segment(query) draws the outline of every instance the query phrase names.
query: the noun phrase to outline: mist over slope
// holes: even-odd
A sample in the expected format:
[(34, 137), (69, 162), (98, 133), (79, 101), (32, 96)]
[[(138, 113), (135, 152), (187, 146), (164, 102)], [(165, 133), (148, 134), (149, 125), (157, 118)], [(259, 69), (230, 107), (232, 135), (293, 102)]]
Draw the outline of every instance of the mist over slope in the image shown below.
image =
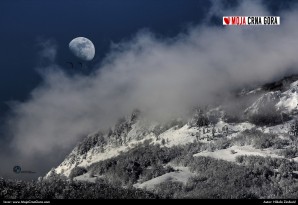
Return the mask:
[[(221, 106), (196, 107), (192, 112), (192, 116), (185, 120), (181, 118), (173, 119), (162, 123), (148, 119), (146, 115), (136, 109), (129, 117), (119, 119), (118, 122), (107, 131), (101, 131), (90, 134), (80, 142), (60, 165), (55, 169), (55, 173), (68, 176), (75, 167), (88, 167), (95, 163), (115, 157), (124, 153), (146, 142), (150, 144), (159, 144), (166, 147), (181, 146), (198, 142), (210, 144), (217, 144), (219, 140), (232, 140), (242, 135), (249, 130), (260, 130), (263, 134), (268, 133), (280, 136), (291, 141), (289, 134), (291, 130), (291, 125), (297, 117), (298, 109), (297, 105), (298, 81), (293, 77), (282, 80), (290, 83), (280, 87), (283, 92), (279, 91), (267, 91), (268, 87), (262, 86), (249, 91), (241, 91), (241, 97), (235, 98), (235, 103), (245, 108), (239, 113), (230, 112), (229, 107)], [(249, 97), (256, 100), (243, 104), (243, 98), (246, 99), (248, 94)], [(273, 152), (267, 156), (274, 156), (278, 153)], [(252, 142), (254, 137), (250, 137)], [(274, 141), (270, 142), (274, 144)]]
[[(161, 123), (147, 118), (142, 112), (135, 110), (131, 115), (121, 119), (107, 131), (101, 131), (90, 134), (76, 145), (72, 151), (58, 167), (51, 169), (45, 177), (39, 178), (39, 182), (48, 181), (54, 181), (58, 179), (71, 180), (75, 183), (100, 184), (108, 184), (115, 187), (121, 187), (126, 189), (135, 188), (135, 191), (148, 191), (161, 197), (170, 198), (264, 198), (272, 199), (277, 198), (291, 199), (297, 195), (298, 173), (298, 142), (297, 138), (298, 128), (298, 83), (294, 75), (265, 86), (261, 86), (251, 90), (242, 90), (235, 100), (245, 108), (235, 115), (226, 110), (224, 106), (217, 106), (197, 107), (193, 109), (191, 117), (186, 121), (180, 118)], [(243, 99), (254, 96), (254, 101), (243, 103)], [(276, 89), (278, 83), (278, 90), (270, 91), (270, 87)], [(281, 86), (279, 82), (284, 82)]]

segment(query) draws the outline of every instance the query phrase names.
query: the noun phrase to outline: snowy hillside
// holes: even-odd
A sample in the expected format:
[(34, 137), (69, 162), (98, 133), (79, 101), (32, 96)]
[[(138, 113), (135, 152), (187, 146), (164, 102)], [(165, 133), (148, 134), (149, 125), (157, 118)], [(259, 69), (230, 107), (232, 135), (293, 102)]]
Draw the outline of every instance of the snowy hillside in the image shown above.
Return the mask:
[[(111, 167), (121, 165), (121, 160), (130, 159), (127, 170), (138, 170), (141, 162), (137, 162), (132, 159), (142, 157), (137, 154), (143, 145), (151, 146), (155, 149), (175, 150), (184, 150), (175, 157), (166, 160), (167, 163), (154, 161), (149, 163), (140, 171), (141, 175), (137, 174), (132, 180), (131, 184), (134, 188), (153, 190), (155, 186), (165, 183), (181, 183), (186, 186), (188, 181), (200, 175), (184, 161), (190, 157), (191, 161), (204, 157), (220, 160), (237, 165), (242, 164), (242, 159), (251, 160), (260, 157), (265, 159), (280, 160), (284, 162), (298, 163), (297, 138), (295, 133), (298, 126), (296, 119), (298, 96), (298, 80), (287, 85), (287, 89), (271, 91), (266, 91), (261, 88), (241, 92), (241, 96), (258, 95), (257, 99), (238, 114), (239, 119), (232, 123), (226, 121), (226, 111), (221, 107), (210, 107), (207, 111), (197, 108), (194, 112), (192, 117), (187, 121), (175, 119), (165, 124), (149, 121), (139, 111), (135, 111), (131, 116), (121, 119), (113, 128), (105, 132), (96, 132), (87, 136), (83, 141), (78, 144), (59, 166), (48, 173), (46, 179), (54, 174), (60, 174), (78, 181), (88, 181), (94, 183), (98, 180), (115, 181), (114, 171), (106, 171)], [(298, 170), (294, 167), (291, 173), (295, 175)], [(78, 170), (84, 170), (81, 174)], [(152, 169), (150, 164), (155, 165)], [(125, 182), (122, 187), (126, 188)], [(171, 168), (165, 166), (170, 164)]]
[[(184, 145), (188, 143), (191, 143), (197, 140), (203, 143), (208, 143), (221, 137), (224, 132), (223, 129), (228, 129), (228, 137), (232, 137), (244, 130), (253, 128), (255, 126), (247, 122), (235, 124), (228, 124), (221, 121), (213, 126), (205, 126), (200, 128), (194, 127), (189, 127), (186, 123), (183, 127), (175, 126), (170, 128), (159, 134), (153, 133), (156, 131), (154, 125), (151, 126), (151, 130), (147, 130), (142, 126), (142, 122), (139, 121), (132, 125), (126, 136), (127, 140), (125, 143), (116, 145), (114, 142), (107, 142), (104, 147), (100, 144), (95, 143), (95, 145), (88, 150), (81, 152), (82, 144), (78, 145), (60, 165), (55, 169), (56, 173), (68, 176), (73, 168), (77, 166), (86, 167), (96, 162), (104, 160), (118, 155), (131, 149), (137, 145), (142, 143), (146, 140), (151, 140), (153, 144), (159, 144), (163, 146), (171, 147), (177, 145)], [(83, 141), (84, 145), (88, 144), (90, 141), (96, 140), (101, 137), (106, 137), (108, 136), (103, 136), (98, 133), (95, 133), (88, 136), (86, 141)], [(214, 137), (212, 134), (212, 130), (214, 130)]]

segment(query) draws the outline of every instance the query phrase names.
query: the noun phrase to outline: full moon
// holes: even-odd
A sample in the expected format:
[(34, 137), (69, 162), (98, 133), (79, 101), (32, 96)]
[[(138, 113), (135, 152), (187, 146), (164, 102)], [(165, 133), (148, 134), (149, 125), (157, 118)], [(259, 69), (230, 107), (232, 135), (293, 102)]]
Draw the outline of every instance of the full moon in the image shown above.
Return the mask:
[(89, 61), (93, 59), (95, 55), (95, 48), (92, 42), (88, 39), (84, 37), (76, 37), (78, 38), (74, 38), (69, 44), (69, 48), (72, 53), (77, 57), (82, 60), (87, 61)]

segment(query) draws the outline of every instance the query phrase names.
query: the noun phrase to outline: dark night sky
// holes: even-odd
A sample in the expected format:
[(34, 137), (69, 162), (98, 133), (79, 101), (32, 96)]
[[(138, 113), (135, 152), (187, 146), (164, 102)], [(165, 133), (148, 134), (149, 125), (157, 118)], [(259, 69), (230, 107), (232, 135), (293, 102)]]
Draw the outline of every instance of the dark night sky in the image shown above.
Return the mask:
[(175, 36), (190, 24), (197, 24), (208, 7), (209, 3), (200, 3), (208, 1), (190, 0), (165, 0), (161, 1), (153, 0), (145, 0), (141, 1), (137, 0), (86, 0), (82, 1), (72, 0), (61, 1), (57, 0), (46, 1), (34, 0), (2, 0), (0, 3), (0, 26), (1, 30), (0, 35), (1, 42), (0, 53), (0, 63), (2, 71), (0, 77), (0, 113), (1, 117), (7, 109), (7, 101), (16, 100), (21, 101), (25, 100), (32, 89), (36, 87), (40, 80), (39, 76), (35, 69), (37, 65), (38, 53), (40, 49), (37, 45), (39, 39), (50, 39), (55, 40), (58, 45), (58, 52), (57, 61), (62, 65), (69, 59), (71, 54), (68, 49), (68, 44), (73, 37), (83, 36), (92, 40), (96, 48), (96, 56), (93, 63), (99, 62), (105, 55), (109, 48), (111, 42), (118, 42), (124, 39), (128, 39), (141, 29), (149, 29), (158, 35), (165, 36)]

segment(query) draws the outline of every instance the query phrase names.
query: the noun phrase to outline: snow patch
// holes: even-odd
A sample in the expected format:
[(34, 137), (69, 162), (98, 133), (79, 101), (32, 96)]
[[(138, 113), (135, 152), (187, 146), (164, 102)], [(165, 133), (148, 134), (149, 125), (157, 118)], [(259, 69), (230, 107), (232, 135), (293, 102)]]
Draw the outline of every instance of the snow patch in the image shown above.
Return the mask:
[(232, 162), (236, 162), (236, 158), (237, 156), (246, 155), (250, 156), (249, 155), (265, 157), (270, 156), (268, 157), (281, 158), (283, 157), (279, 156), (272, 152), (272, 150), (268, 149), (262, 149), (264, 150), (257, 149), (251, 146), (233, 146), (226, 149), (219, 150), (213, 151), (215, 152), (205, 151), (201, 152), (194, 155), (192, 156), (196, 157), (200, 157), (201, 156), (206, 157), (210, 157), (218, 159), (220, 159)]
[(90, 177), (89, 173), (85, 173), (85, 174), (75, 177), (74, 180), (79, 181), (85, 181), (93, 183), (97, 182), (96, 181), (97, 177)]
[(196, 175), (195, 173), (190, 172), (188, 167), (174, 167), (178, 170), (177, 171), (168, 173), (165, 174), (147, 181), (142, 183), (137, 183), (133, 185), (136, 188), (151, 190), (153, 190), (155, 186), (163, 182), (170, 181), (182, 182), (182, 183), (186, 184), (189, 178)]

